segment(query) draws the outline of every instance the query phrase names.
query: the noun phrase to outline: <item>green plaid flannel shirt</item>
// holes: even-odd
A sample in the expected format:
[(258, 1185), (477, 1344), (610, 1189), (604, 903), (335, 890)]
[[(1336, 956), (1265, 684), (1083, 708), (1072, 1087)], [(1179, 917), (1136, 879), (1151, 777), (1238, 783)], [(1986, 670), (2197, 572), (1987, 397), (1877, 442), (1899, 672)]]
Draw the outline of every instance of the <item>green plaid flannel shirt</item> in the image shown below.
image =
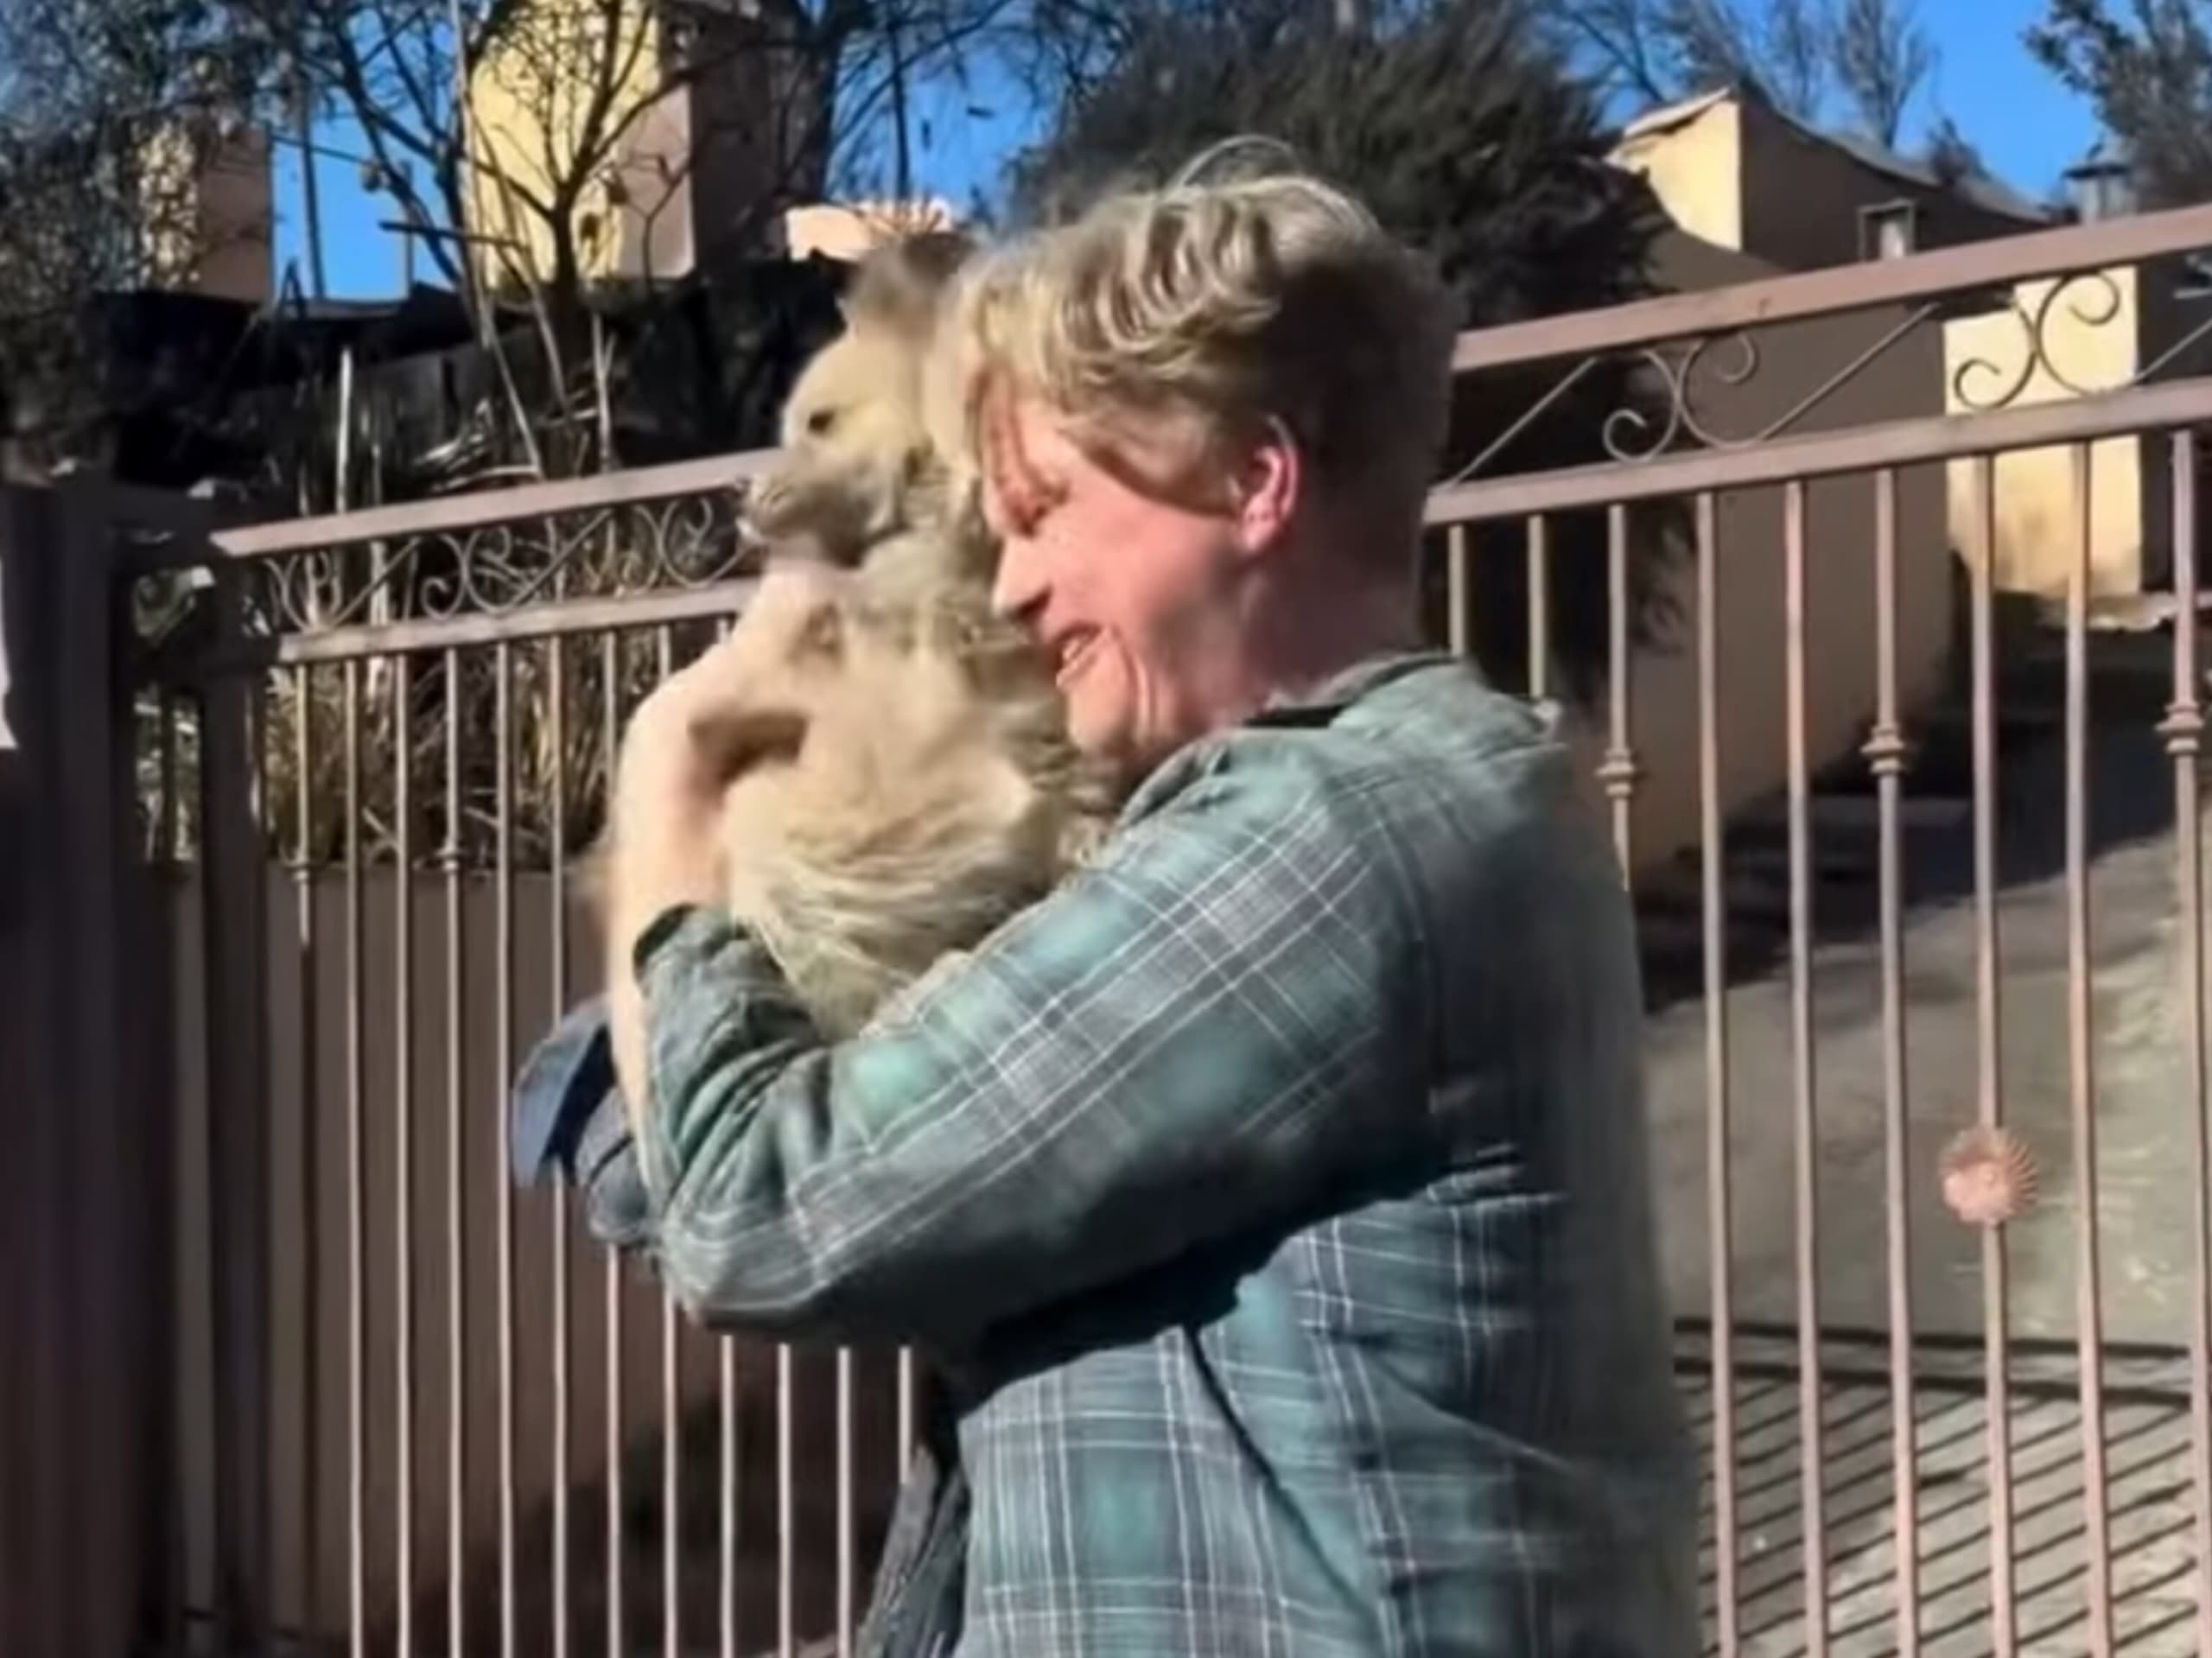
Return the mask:
[(652, 1249), (673, 1292), (709, 1324), (918, 1344), (946, 1382), (957, 1513), (938, 1480), (904, 1496), (868, 1627), (868, 1649), (978, 1658), (1382, 1655), (1686, 1658), (1696, 1649), (1694, 1472), (1674, 1388), (1650, 1217), (1639, 1076), (1640, 1001), (1630, 915), (1614, 862), (1544, 713), (1489, 689), (1467, 664), (1428, 653), (1380, 657), (1175, 757), (1141, 787), (1096, 866), (902, 996), (854, 1040), (825, 1045), (760, 944), (718, 915), (672, 910), (639, 944), (657, 1112), (640, 1150)]

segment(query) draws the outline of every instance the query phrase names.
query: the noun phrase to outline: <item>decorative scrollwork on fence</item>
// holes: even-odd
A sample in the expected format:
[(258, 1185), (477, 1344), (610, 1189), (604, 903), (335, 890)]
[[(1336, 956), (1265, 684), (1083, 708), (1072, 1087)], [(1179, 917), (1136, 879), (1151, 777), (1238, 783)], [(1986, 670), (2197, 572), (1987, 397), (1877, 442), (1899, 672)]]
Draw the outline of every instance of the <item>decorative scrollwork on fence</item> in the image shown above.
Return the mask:
[[(2047, 382), (2074, 397), (2090, 397), (2145, 385), (2212, 334), (2212, 314), (2168, 344), (2150, 360), (2122, 377), (2088, 384), (2063, 365), (2056, 346), (2062, 337), (2052, 327), (2063, 300), (2072, 320), (2091, 332), (2115, 325), (2127, 312), (2126, 295), (2109, 271), (2082, 271), (2054, 281), (2031, 307), (2016, 295), (2004, 313), (2018, 325), (2022, 349), (2018, 363), (2009, 372), (1986, 356), (1968, 357), (1952, 372), (1951, 390), (1961, 410), (1980, 414), (2011, 405), (2028, 390), (2039, 372)], [(1968, 384), (1994, 378), (1994, 391), (1979, 391)]]
[[(720, 485), (652, 499), (592, 500), (478, 524), (442, 524), (435, 507), (399, 514), (403, 535), (152, 565), (134, 586), (134, 619), (142, 652), (141, 787), (149, 847), (165, 860), (196, 855), (190, 791), (175, 786), (174, 754), (196, 753), (200, 690), (213, 677), (238, 675), (253, 682), (262, 741), (256, 785), (257, 808), (272, 853), (303, 870), (357, 855), (372, 864), (404, 858), (423, 867), (553, 868), (596, 835), (621, 722), (668, 668), (711, 638), (714, 619), (632, 629), (615, 620), (601, 637), (576, 641), (532, 620), (579, 602), (705, 592), (752, 570), (760, 545), (747, 531), (741, 490)], [(482, 636), (439, 625), (484, 617), (511, 619), (515, 649), (434, 648), (442, 638)], [(321, 649), (289, 665), (265, 663), (257, 645), (315, 635)]]
[(1642, 464), (1683, 449), (1736, 450), (1749, 448), (1788, 434), (1936, 314), (1941, 306), (1932, 301), (1914, 308), (1777, 415), (1747, 429), (1728, 429), (1724, 416), (1708, 405), (1717, 389), (1742, 392), (1761, 376), (1766, 362), (1758, 340), (1749, 327), (1732, 327), (1675, 346), (1659, 343), (1583, 358), (1521, 416), (1454, 474), (1451, 481), (1462, 482), (1482, 474), (1550, 408), (1611, 358), (1638, 372), (1637, 390), (1603, 415), (1598, 435), (1605, 458), (1625, 464)]
[(414, 619), (441, 620), (466, 614), (505, 615), (535, 606), (585, 598), (703, 588), (745, 572), (755, 552), (742, 527), (742, 499), (733, 491), (720, 491), (652, 500), (615, 503), (448, 530), (430, 529), (399, 538), (275, 554), (255, 561), (251, 602), (257, 632), (303, 634)]
[[(1580, 357), (1446, 480), (1457, 484), (1497, 472), (1539, 421), (1610, 367), (1611, 406), (1597, 416), (1596, 441), (1581, 459), (1638, 465), (1686, 450), (1742, 451), (1791, 434), (1923, 329), (1974, 316), (1954, 294), (1915, 301), (1801, 393), (1783, 387), (1780, 412), (1745, 420), (1741, 410), (1775, 408), (1775, 399), (1756, 396), (1758, 384), (1782, 359), (1772, 331), (1789, 323), (1736, 322), (1691, 340), (1640, 342)], [(2010, 287), (2007, 299), (1990, 302), (1980, 314), (2018, 327), (2018, 356), (1987, 338), (1967, 342), (1973, 354), (1952, 363), (1928, 386), (1932, 403), (1948, 391), (1951, 412), (1978, 415), (2012, 406), (2037, 388), (2051, 388), (2074, 397), (2092, 397), (2145, 385), (2212, 337), (2212, 309), (2124, 376), (2090, 373), (2068, 354), (2101, 330), (2131, 327), (2137, 314), (2112, 271), (2093, 268), (2055, 279), (2037, 290), (2025, 283)], [(1880, 418), (1945, 412), (1932, 407), (1885, 410)], [(2138, 267), (2141, 282), (2154, 280), (2148, 265)]]

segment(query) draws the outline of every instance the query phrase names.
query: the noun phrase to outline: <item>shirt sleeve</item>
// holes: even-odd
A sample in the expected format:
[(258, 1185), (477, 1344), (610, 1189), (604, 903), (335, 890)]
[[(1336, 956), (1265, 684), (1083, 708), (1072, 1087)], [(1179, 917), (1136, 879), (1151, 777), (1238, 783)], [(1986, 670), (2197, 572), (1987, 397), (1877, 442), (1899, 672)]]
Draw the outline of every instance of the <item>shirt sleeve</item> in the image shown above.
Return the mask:
[(1193, 1242), (1289, 1215), (1360, 1160), (1405, 1142), (1425, 1113), (1426, 975), (1408, 903), (1364, 803), (1306, 785), (1257, 784), (1230, 771), (1207, 773), (1118, 833), (1103, 858), (964, 956), (947, 961), (850, 1040), (826, 1045), (759, 942), (725, 918), (695, 908), (670, 911), (639, 943), (655, 1109), (639, 1148), (663, 1274), (701, 1320), (861, 1338), (957, 1342), (1029, 1309), (1166, 1260)]

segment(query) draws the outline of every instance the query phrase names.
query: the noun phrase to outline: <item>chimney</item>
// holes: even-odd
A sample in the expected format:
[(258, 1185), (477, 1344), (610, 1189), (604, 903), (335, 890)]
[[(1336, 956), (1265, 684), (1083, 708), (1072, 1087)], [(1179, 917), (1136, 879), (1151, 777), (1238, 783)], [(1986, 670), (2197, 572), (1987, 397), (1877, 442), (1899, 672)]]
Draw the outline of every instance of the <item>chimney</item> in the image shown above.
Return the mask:
[(2096, 223), (2129, 215), (2137, 207), (2131, 166), (2110, 154), (2101, 138), (2081, 162), (2064, 175), (2068, 193), (2081, 224)]

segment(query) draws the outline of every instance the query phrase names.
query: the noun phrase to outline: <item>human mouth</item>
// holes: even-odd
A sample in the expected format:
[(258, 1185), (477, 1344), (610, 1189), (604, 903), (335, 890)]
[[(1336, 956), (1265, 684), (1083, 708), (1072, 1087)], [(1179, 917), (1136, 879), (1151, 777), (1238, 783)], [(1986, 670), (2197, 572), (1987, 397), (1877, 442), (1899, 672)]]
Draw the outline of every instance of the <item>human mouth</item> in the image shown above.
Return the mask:
[(1098, 636), (1094, 632), (1084, 631), (1070, 635), (1060, 643), (1058, 652), (1057, 683), (1064, 689), (1077, 677), (1089, 660)]

